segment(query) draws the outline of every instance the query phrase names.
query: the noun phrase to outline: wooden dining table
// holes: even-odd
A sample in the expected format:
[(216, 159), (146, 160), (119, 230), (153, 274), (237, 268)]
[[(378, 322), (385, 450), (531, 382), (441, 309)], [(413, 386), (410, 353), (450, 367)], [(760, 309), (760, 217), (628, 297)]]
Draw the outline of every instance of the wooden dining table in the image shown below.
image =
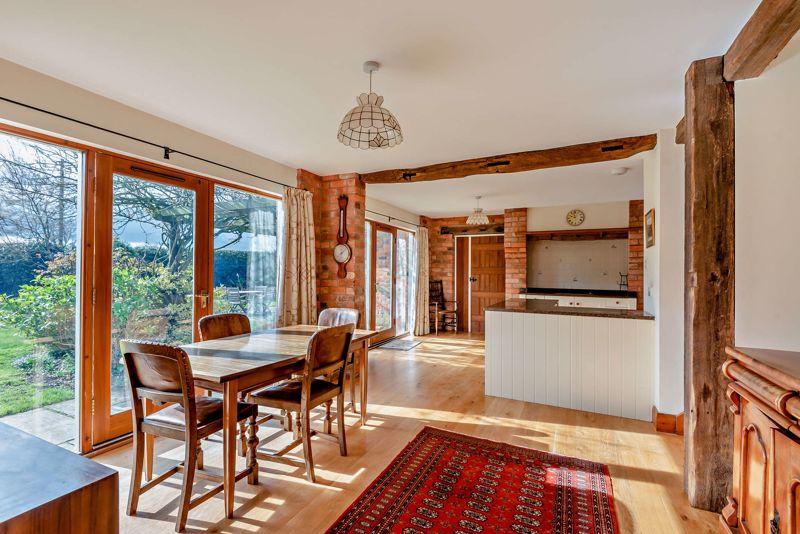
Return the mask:
[[(221, 392), (223, 399), (223, 477), (225, 512), (228, 518), (233, 517), (236, 457), (238, 428), (237, 419), (237, 404), (240, 392), (251, 390), (302, 370), (309, 340), (314, 333), (325, 328), (314, 325), (298, 325), (265, 330), (249, 334), (193, 343), (181, 346), (189, 356), (195, 383), (199, 387)], [(351, 342), (351, 351), (360, 376), (359, 419), (363, 425), (367, 418), (368, 354), (370, 339), (377, 333), (373, 331), (356, 329)]]

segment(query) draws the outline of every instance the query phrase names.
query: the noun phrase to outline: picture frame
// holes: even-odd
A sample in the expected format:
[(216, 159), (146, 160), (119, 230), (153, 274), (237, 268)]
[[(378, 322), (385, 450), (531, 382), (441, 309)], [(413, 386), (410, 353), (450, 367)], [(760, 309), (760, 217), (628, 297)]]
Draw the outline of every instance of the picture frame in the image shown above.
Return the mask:
[(645, 239), (646, 249), (655, 245), (655, 215), (654, 210), (652, 207), (645, 215)]

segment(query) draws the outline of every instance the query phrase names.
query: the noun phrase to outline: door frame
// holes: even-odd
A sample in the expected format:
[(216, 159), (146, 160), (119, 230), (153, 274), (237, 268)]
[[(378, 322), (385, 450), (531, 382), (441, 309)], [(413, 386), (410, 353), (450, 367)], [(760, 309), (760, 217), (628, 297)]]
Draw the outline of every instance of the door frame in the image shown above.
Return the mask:
[[(113, 201), (113, 180), (115, 175), (122, 175), (152, 183), (182, 188), (195, 192), (194, 231), (195, 236), (193, 274), (194, 278), (193, 299), (193, 340), (197, 341), (197, 321), (213, 309), (213, 184), (210, 180), (181, 171), (111, 154), (97, 154), (94, 167), (93, 198), (94, 251), (88, 263), (92, 262), (91, 292), (93, 309), (91, 327), (93, 361), (91, 379), (91, 446), (96, 447), (130, 432), (132, 423), (129, 409), (111, 415), (110, 385), (112, 329), (111, 309), (112, 305)], [(205, 293), (206, 299), (199, 298)]]
[[(453, 236), (456, 238), (453, 270), (457, 310), (462, 309), (462, 303), (459, 299), (460, 296), (466, 299), (466, 323), (468, 333), (472, 333), (472, 284), (465, 281), (466, 292), (458, 288), (464, 281), (472, 276), (472, 241), (474, 238), (491, 237), (504, 237), (504, 234), (496, 233), (492, 234), (468, 235), (461, 235)], [(459, 273), (458, 265), (466, 262), (466, 272)], [(464, 239), (468, 242), (462, 247), (458, 247), (458, 239)], [(466, 260), (459, 258), (459, 253), (466, 254)], [(459, 318), (462, 313), (459, 311)]]
[(377, 333), (372, 339), (373, 344), (392, 338), (396, 336), (396, 284), (397, 268), (396, 264), (397, 252), (397, 228), (386, 224), (371, 220), (371, 247), (370, 256), (371, 260), (370, 271), (371, 288), (370, 289), (370, 307), (369, 328), (375, 329), (376, 303), (376, 299), (377, 285), (376, 281), (377, 259), (377, 232), (381, 231), (392, 234), (392, 260), (391, 265), (392, 271), (390, 292), (392, 305), (391, 314), (391, 327)]

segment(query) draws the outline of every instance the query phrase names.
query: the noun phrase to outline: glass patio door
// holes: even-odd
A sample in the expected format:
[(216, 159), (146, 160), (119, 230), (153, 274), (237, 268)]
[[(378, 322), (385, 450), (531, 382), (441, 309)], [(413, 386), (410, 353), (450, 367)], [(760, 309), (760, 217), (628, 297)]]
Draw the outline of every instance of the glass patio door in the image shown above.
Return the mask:
[(373, 223), (372, 249), (371, 253), (372, 263), (372, 289), (371, 322), (373, 329), (379, 331), (378, 335), (373, 338), (373, 342), (377, 342), (396, 336), (395, 303), (395, 257), (396, 249), (395, 244), (396, 230), (391, 227)]
[(121, 158), (99, 155), (97, 161), (95, 195), (96, 246), (94, 272), (94, 332), (95, 362), (93, 372), (93, 444), (102, 443), (130, 431), (131, 424), (129, 391), (119, 349), (121, 339), (143, 339), (173, 344), (189, 343), (194, 340), (197, 318), (210, 312), (211, 301), (209, 196), (210, 184), (203, 179)]

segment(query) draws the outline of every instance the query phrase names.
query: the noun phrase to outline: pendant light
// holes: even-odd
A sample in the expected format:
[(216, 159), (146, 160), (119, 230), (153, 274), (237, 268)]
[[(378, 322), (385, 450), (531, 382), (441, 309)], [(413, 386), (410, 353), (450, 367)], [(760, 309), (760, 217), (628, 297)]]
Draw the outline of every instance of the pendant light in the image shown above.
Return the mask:
[(368, 61), (363, 64), (363, 71), (369, 75), (369, 93), (361, 93), (357, 98), (358, 105), (350, 110), (344, 117), (339, 127), (338, 140), (348, 146), (363, 149), (371, 149), (392, 147), (400, 144), (403, 140), (401, 128), (397, 120), (391, 112), (382, 106), (383, 97), (372, 92), (372, 73), (378, 70), (380, 66), (376, 61)]
[(467, 219), (466, 224), (478, 226), (479, 225), (486, 225), (490, 223), (488, 216), (485, 214), (479, 204), (481, 196), (476, 196), (476, 206), (473, 212)]

